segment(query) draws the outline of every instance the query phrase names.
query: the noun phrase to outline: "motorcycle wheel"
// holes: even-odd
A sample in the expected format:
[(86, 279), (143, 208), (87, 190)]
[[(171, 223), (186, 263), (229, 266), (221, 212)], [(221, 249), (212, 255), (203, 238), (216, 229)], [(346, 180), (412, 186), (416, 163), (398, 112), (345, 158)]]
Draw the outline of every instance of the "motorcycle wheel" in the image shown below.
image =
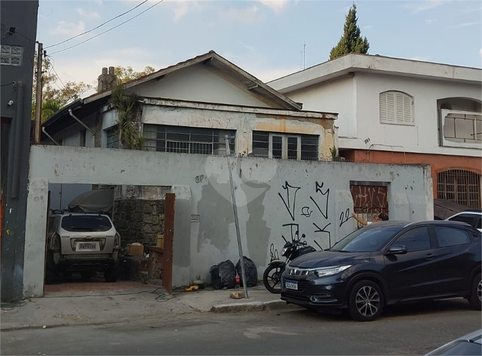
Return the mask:
[(268, 266), (264, 272), (263, 277), (263, 282), (266, 289), (270, 292), (276, 294), (281, 294), (281, 275), (284, 269), (284, 265), (274, 264)]

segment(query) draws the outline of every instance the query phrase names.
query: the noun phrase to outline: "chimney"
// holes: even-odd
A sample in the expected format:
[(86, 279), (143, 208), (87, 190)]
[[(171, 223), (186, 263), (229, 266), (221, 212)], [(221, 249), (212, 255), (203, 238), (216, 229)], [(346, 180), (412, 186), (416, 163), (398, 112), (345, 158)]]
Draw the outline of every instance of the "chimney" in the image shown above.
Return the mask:
[(115, 67), (111, 66), (107, 69), (106, 67), (102, 68), (102, 72), (100, 76), (99, 74), (98, 81), (98, 86), (97, 91), (100, 92), (111, 89), (115, 86), (117, 85), (117, 79), (114, 73), (114, 68)]

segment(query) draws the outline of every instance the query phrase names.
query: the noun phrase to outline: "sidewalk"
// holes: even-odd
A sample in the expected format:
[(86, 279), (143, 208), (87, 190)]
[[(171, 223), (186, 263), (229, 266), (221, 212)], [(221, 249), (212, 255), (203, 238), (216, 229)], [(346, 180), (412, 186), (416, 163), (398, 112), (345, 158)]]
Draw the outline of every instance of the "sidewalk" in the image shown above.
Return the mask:
[(172, 318), (176, 315), (197, 312), (230, 312), (253, 311), (282, 308), (286, 307), (285, 302), (280, 300), (279, 295), (269, 293), (261, 283), (254, 287), (248, 289), (248, 298), (234, 299), (230, 297), (231, 292), (243, 291), (243, 288), (238, 289), (216, 290), (209, 288), (188, 292), (183, 289), (175, 291), (169, 295), (161, 286), (154, 284), (140, 284), (124, 290), (104, 290), (100, 292), (78, 291), (67, 293), (46, 293), (44, 297), (28, 299), (13, 305), (2, 304), (1, 317), (1, 331), (28, 328), (49, 328), (61, 326), (106, 324), (150, 318)]

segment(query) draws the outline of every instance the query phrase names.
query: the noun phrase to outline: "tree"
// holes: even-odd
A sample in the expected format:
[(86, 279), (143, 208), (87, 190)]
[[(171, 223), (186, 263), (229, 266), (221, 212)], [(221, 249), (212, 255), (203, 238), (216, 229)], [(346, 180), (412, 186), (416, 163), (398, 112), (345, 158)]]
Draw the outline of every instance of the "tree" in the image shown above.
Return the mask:
[[(93, 85), (87, 84), (83, 82), (78, 82), (70, 81), (63, 84), (55, 72), (50, 58), (45, 56), (42, 62), (42, 74), (43, 85), (42, 102), (42, 122), (47, 120), (65, 105), (81, 97), (82, 94), (93, 88)], [(155, 71), (154, 67), (146, 66), (144, 71), (136, 72), (130, 66), (126, 67), (117, 66), (114, 71), (117, 77), (117, 83), (121, 84), (149, 74)], [(37, 70), (37, 64), (35, 61), (34, 70), (34, 75), (31, 117), (35, 118), (37, 78), (36, 76)]]
[(144, 143), (144, 138), (141, 134), (140, 112), (139, 97), (135, 94), (126, 94), (122, 84), (113, 88), (111, 98), (111, 103), (117, 110), (116, 132), (119, 137), (120, 144), (120, 148), (142, 150)]
[(114, 68), (114, 73), (116, 76), (117, 80), (117, 84), (122, 84), (132, 80), (137, 79), (146, 75), (153, 73), (155, 70), (154, 68), (150, 66), (146, 66), (144, 70), (144, 71), (139, 72), (135, 72), (130, 66), (124, 67), (118, 66)]
[[(55, 72), (51, 61), (49, 57), (44, 57), (42, 61), (42, 79), (43, 83), (42, 92), (42, 122), (46, 121), (49, 118), (62, 107), (70, 102), (79, 98), (83, 93), (92, 88), (92, 86), (83, 82), (75, 83), (77, 82), (70, 81), (64, 84), (60, 80)], [(32, 104), (31, 117), (35, 119), (37, 82), (37, 64), (35, 61), (34, 70)]]
[(340, 40), (336, 46), (332, 48), (329, 59), (332, 60), (338, 58), (342, 56), (351, 53), (368, 54), (369, 44), (365, 36), (363, 39), (360, 34), (362, 34), (357, 24), (356, 10), (356, 6), (357, 5), (353, 4), (348, 13), (346, 17), (344, 28), (344, 32)]

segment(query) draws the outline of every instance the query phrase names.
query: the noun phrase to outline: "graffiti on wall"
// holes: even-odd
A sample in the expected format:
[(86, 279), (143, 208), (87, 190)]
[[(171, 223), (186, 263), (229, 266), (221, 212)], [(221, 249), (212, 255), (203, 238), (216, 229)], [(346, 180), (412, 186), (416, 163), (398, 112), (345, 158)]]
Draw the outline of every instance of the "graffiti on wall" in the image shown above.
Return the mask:
[(359, 185), (360, 184), (355, 185), (353, 184), (350, 188), (353, 199), (354, 205), (354, 212), (357, 213), (382, 213), (380, 212), (388, 213), (387, 186)]
[(278, 194), (288, 218), (282, 225), (282, 237), (288, 240), (299, 241), (306, 239), (312, 240), (317, 244), (331, 247), (332, 243), (332, 233), (334, 233), (334, 223), (340, 227), (351, 218), (350, 207), (339, 214), (338, 222), (329, 216), (330, 196), (330, 189), (326, 183), (315, 181), (313, 186), (303, 187), (294, 185), (287, 181), (281, 186), (281, 190)]

